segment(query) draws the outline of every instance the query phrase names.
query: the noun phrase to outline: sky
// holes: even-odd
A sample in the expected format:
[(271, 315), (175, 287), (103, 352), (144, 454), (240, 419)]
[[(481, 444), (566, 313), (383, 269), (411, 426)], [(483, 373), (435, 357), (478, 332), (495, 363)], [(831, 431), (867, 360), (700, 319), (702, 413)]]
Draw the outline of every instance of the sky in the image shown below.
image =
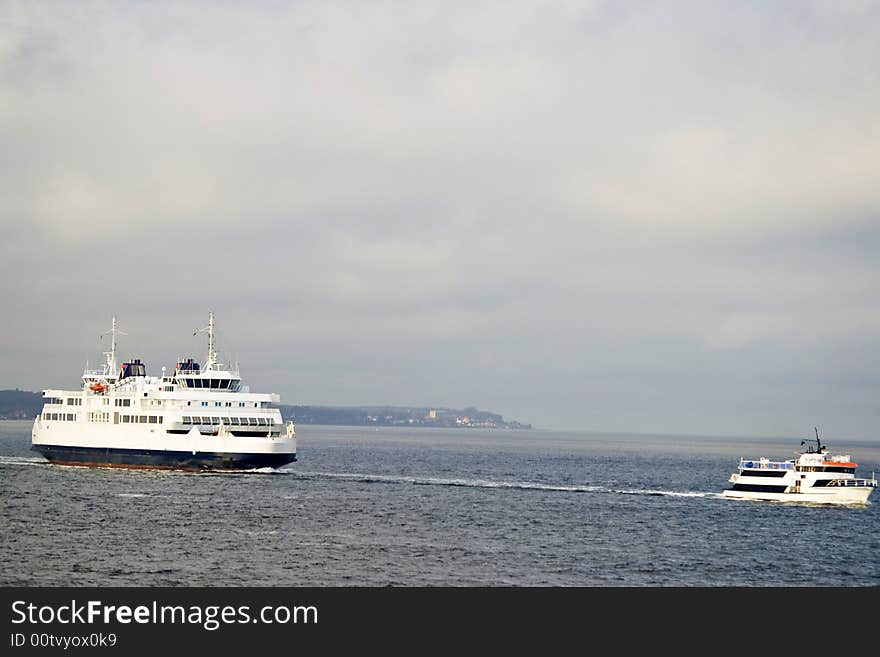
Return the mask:
[(284, 404), (475, 407), (548, 429), (734, 436), (808, 436), (880, 438), (880, 2), (821, 1), (347, 2), (0, 2), (0, 388), (76, 387), (85, 364), (98, 365), (113, 315), (122, 329), (119, 358), (141, 357), (152, 375), (188, 355), (205, 362), (205, 336), (192, 334), (215, 312), (221, 361), (236, 361), (251, 390), (280, 393)]

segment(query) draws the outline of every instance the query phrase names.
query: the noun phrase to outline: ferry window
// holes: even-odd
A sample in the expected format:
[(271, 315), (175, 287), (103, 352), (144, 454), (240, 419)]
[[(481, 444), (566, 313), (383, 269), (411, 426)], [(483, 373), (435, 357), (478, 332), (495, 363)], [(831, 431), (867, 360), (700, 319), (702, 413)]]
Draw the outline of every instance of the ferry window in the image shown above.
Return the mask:
[(191, 417), (189, 416), (183, 416), (182, 419), (182, 423), (186, 424), (190, 424), (191, 422)]
[(220, 422), (220, 418), (215, 416), (213, 417), (212, 418), (212, 424), (219, 424)]
[(205, 407), (208, 406), (208, 402), (206, 401), (202, 401), (201, 404), (201, 406)]
[(147, 416), (140, 416), (140, 423), (146, 423), (147, 421)]
[(245, 405), (245, 403), (243, 402), (239, 402), (239, 407), (244, 407)]
[(129, 416), (127, 415), (122, 415), (121, 418), (122, 423), (128, 423), (129, 421)]
[(225, 406), (227, 407), (231, 407), (231, 402), (225, 402)]
[(148, 420), (150, 422), (148, 423), (156, 424), (157, 422), (157, 416), (149, 416)]
[(259, 425), (264, 426), (268, 425), (267, 424), (267, 422), (266, 418), (258, 418), (258, 421)]
[(233, 425), (240, 425), (239, 419), (237, 417), (233, 417), (231, 418), (230, 419), (230, 423)]
[(158, 423), (161, 424), (163, 423), (163, 416), (158, 416)]

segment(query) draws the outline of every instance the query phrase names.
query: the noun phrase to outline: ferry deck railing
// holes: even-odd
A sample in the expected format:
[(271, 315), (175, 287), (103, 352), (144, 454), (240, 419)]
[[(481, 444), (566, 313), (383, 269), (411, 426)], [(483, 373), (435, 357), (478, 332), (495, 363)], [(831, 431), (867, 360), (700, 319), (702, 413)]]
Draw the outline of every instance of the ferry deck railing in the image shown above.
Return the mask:
[(767, 469), (790, 470), (795, 469), (795, 461), (774, 461), (749, 459), (741, 458), (739, 467), (742, 469)]
[(829, 481), (828, 486), (847, 487), (868, 487), (877, 488), (877, 480), (874, 478), (870, 479), (864, 478), (857, 479), (856, 477), (851, 479), (834, 479)]

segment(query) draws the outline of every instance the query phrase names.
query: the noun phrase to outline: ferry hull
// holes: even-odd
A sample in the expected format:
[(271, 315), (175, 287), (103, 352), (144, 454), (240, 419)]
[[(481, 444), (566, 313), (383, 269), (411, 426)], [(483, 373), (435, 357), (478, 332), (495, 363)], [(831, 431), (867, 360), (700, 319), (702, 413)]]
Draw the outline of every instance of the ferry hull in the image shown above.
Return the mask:
[(835, 504), (842, 505), (867, 504), (869, 496), (874, 489), (870, 487), (853, 487), (849, 488), (836, 490), (832, 493), (782, 493), (725, 490), (721, 492), (725, 498), (764, 501), (789, 502), (817, 504)]
[(296, 461), (296, 452), (274, 453), (251, 453), (203, 452), (132, 449), (34, 444), (31, 449), (42, 454), (46, 459), (55, 464), (84, 466), (197, 471), (240, 470), (248, 470), (267, 467), (276, 468)]

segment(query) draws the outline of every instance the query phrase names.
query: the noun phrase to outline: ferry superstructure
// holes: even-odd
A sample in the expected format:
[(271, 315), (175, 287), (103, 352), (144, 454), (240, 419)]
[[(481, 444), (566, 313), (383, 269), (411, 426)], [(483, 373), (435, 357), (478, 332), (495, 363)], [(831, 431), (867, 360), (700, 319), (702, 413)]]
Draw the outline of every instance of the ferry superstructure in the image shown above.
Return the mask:
[[(850, 455), (831, 455), (821, 442), (816, 429), (816, 449), (810, 443), (805, 451), (800, 452), (798, 458), (784, 461), (772, 461), (767, 458), (751, 459), (741, 458), (737, 473), (732, 474), (729, 479), (733, 486), (723, 491), (722, 496), (730, 498), (788, 502), (804, 502), (824, 504), (866, 504), (872, 491), (877, 487), (877, 481), (873, 474), (871, 479), (855, 477), (856, 463), (852, 462)], [(808, 441), (802, 441), (801, 446), (805, 445)]]
[(191, 358), (180, 359), (170, 375), (163, 366), (161, 376), (148, 376), (141, 359), (132, 359), (118, 366), (116, 359), (117, 336), (121, 334), (114, 316), (110, 332), (110, 349), (101, 370), (85, 370), (79, 390), (48, 389), (43, 391), (44, 405), (32, 428), (32, 448), (54, 464), (192, 470), (245, 470), (280, 466), (296, 461), (296, 440), (293, 422), (284, 423), (279, 408), (272, 406), (280, 401), (280, 395), (272, 393), (252, 393), (242, 382), (237, 368), (229, 370), (219, 362), (215, 348), (214, 314), (210, 312), (208, 326), (195, 331), (208, 333), (208, 352), (204, 368)]

